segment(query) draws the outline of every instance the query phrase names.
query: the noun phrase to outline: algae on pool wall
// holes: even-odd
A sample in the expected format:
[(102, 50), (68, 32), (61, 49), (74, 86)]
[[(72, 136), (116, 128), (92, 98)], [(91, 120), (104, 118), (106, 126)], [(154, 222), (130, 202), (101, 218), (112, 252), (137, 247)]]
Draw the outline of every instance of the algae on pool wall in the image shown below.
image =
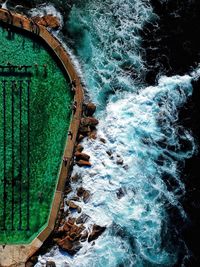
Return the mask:
[(1, 181), (0, 186), (0, 244), (22, 244), (29, 243), (45, 226), (48, 220), (52, 201), (58, 176), (59, 169), (66, 140), (70, 121), (72, 96), (69, 85), (69, 79), (65, 77), (62, 70), (49, 51), (43, 43), (17, 31), (5, 29), (0, 26), (0, 50), (1, 52), (0, 63), (0, 177)]

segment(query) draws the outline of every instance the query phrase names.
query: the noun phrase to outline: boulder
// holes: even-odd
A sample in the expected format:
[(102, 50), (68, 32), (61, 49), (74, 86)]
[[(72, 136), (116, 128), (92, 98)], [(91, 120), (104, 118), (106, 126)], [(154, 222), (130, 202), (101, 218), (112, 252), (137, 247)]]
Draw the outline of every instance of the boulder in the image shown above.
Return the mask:
[(106, 139), (105, 139), (101, 137), (98, 139), (103, 143), (105, 144), (106, 143)]
[(80, 142), (84, 139), (84, 135), (80, 134), (79, 134), (77, 138), (77, 141)]
[(84, 148), (81, 144), (78, 144), (75, 149), (76, 152), (82, 152)]
[(97, 137), (97, 132), (95, 128), (94, 130), (93, 130), (88, 133), (88, 137), (91, 139), (94, 139), (94, 141)]
[(81, 121), (81, 125), (84, 126), (90, 126), (95, 127), (99, 122), (96, 118), (90, 117), (86, 117), (88, 118), (82, 118)]
[(120, 159), (117, 159), (116, 163), (119, 165), (123, 165), (123, 159), (119, 158)]
[(88, 134), (91, 130), (89, 126), (85, 125), (80, 125), (79, 129), (79, 133), (80, 133), (84, 136), (88, 135)]
[(103, 226), (104, 227), (94, 224), (96, 225), (93, 225), (92, 231), (89, 236), (88, 238), (88, 242), (90, 242), (97, 239), (105, 230), (107, 228)]
[(56, 265), (54, 261), (47, 261), (46, 263), (46, 267), (56, 267)]
[(76, 224), (82, 224), (86, 222), (89, 218), (89, 216), (88, 215), (83, 213), (83, 214), (79, 216), (76, 220)]
[(81, 159), (87, 161), (89, 161), (90, 157), (90, 156), (85, 153), (79, 152), (75, 152), (75, 154), (74, 154), (77, 160)]
[(34, 22), (35, 22), (39, 25), (43, 25), (42, 26), (51, 28), (56, 30), (57, 29), (60, 27), (60, 23), (57, 17), (54, 16), (50, 14), (51, 15), (46, 15), (42, 17), (37, 16), (32, 18)]
[(83, 194), (83, 199), (84, 203), (87, 203), (90, 197), (90, 192), (87, 190), (85, 190)]
[(96, 105), (91, 102), (90, 101), (87, 105), (86, 103), (85, 114), (87, 116), (91, 116), (95, 113), (96, 109)]
[(76, 161), (76, 164), (80, 167), (85, 167), (83, 166), (87, 167), (91, 167), (91, 163), (87, 161), (83, 160), (78, 160), (80, 161)]
[(79, 241), (72, 241), (69, 236), (66, 236), (66, 237), (62, 239), (57, 241), (58, 246), (62, 249), (67, 252), (71, 255), (73, 255), (79, 251), (82, 246), (81, 245)]
[(67, 205), (68, 205), (70, 209), (74, 209), (77, 210), (78, 213), (82, 212), (81, 211), (81, 207), (80, 207), (72, 201), (67, 201)]

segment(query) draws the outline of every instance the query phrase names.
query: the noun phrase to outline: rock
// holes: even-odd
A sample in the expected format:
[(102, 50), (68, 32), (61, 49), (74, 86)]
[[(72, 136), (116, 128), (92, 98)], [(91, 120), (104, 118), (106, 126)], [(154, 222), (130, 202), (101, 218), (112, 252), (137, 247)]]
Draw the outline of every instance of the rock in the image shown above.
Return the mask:
[(95, 130), (93, 130), (88, 133), (88, 137), (91, 139), (94, 139), (94, 141), (97, 137), (97, 131)]
[(78, 160), (80, 161), (76, 161), (76, 164), (80, 167), (85, 167), (83, 166), (87, 167), (91, 167), (91, 163), (87, 161), (83, 160)]
[(116, 193), (118, 199), (121, 199), (125, 194), (124, 190), (121, 188), (119, 188)]
[(84, 126), (91, 126), (95, 127), (99, 122), (98, 120), (92, 117), (88, 117), (86, 118), (82, 118), (81, 121), (81, 125)]
[(91, 233), (90, 234), (88, 238), (88, 242), (90, 242), (97, 239), (101, 234), (105, 231), (106, 227), (103, 227), (95, 224), (94, 226), (93, 224), (93, 228)]
[(85, 153), (78, 152), (74, 152), (76, 153), (74, 154), (77, 160), (81, 159), (87, 161), (89, 161), (90, 157), (90, 156)]
[(73, 189), (69, 186), (66, 186), (65, 189), (64, 193), (65, 195), (69, 194), (72, 190)]
[(83, 213), (83, 214), (76, 219), (76, 224), (82, 224), (86, 222), (89, 218), (89, 216), (88, 215)]
[(106, 142), (107, 141), (103, 138), (99, 138), (100, 141), (105, 144)]
[(86, 105), (85, 115), (87, 116), (91, 116), (95, 113), (96, 109), (96, 105), (91, 102), (90, 102), (87, 104)]
[(56, 267), (56, 265), (54, 261), (47, 261), (46, 263), (46, 267)]
[(38, 16), (32, 18), (35, 23), (36, 21), (36, 23), (45, 27), (48, 27), (56, 30), (57, 29), (60, 27), (60, 23), (57, 17), (56, 17), (52, 15), (46, 15), (42, 17), (38, 17)]
[(116, 163), (119, 165), (123, 165), (123, 159), (119, 158), (120, 159), (117, 159)]
[(107, 151), (106, 152), (110, 158), (112, 155), (112, 151), (109, 150)]
[(81, 144), (78, 144), (75, 149), (76, 152), (82, 152), (84, 148)]
[(77, 210), (78, 213), (82, 212), (81, 211), (81, 207), (80, 207), (72, 201), (67, 201), (67, 205), (68, 205), (70, 209), (74, 209)]
[(70, 200), (75, 201), (80, 201), (80, 198), (77, 196), (72, 196), (74, 197), (70, 198)]
[(79, 241), (78, 241), (72, 242), (74, 241), (70, 240), (70, 237), (68, 236), (67, 235), (64, 239), (58, 240), (57, 245), (58, 243), (59, 247), (65, 251), (66, 251), (71, 255), (73, 255), (79, 251), (82, 246), (81, 245)]
[(85, 242), (87, 240), (88, 236), (88, 231), (86, 231), (83, 233), (82, 234), (80, 238), (80, 241)]
[(71, 217), (68, 218), (68, 222), (71, 226), (72, 225), (75, 223), (76, 219)]
[(78, 182), (81, 178), (81, 176), (80, 175), (76, 173), (75, 175), (71, 177), (71, 181), (74, 183)]
[(79, 132), (84, 136), (88, 135), (88, 134), (91, 130), (89, 126), (85, 125), (80, 125), (79, 128)]
[(83, 194), (83, 199), (84, 203), (87, 203), (90, 197), (90, 192), (86, 190), (85, 190)]
[(83, 187), (79, 187), (77, 190), (77, 195), (80, 197), (82, 197), (85, 190)]
[(77, 196), (82, 197), (84, 202), (86, 203), (90, 197), (90, 192), (89, 191), (84, 189), (83, 187), (79, 187), (77, 190)]
[(77, 141), (80, 142), (84, 139), (84, 135), (80, 134), (79, 134), (77, 138)]

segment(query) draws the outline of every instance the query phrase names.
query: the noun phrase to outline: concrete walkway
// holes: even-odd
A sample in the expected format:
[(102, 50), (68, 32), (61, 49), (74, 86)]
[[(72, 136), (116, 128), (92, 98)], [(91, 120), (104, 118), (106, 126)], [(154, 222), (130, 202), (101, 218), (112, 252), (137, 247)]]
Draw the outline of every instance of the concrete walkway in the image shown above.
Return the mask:
[(70, 57), (67, 53), (63, 48), (60, 42), (56, 39), (54, 37), (45, 27), (35, 24), (32, 20), (25, 17), (20, 14), (12, 13), (9, 11), (4, 9), (0, 9), (0, 22), (4, 22), (8, 25), (12, 25), (25, 31), (31, 32), (35, 35), (37, 35), (45, 41), (60, 60), (63, 66), (71, 81), (76, 80), (76, 88), (74, 97), (74, 101), (76, 101), (77, 105), (76, 111), (72, 118), (69, 130), (73, 133), (72, 140), (70, 136), (67, 140), (63, 156), (67, 159), (66, 167), (63, 161), (61, 164), (59, 176), (57, 185), (52, 205), (48, 223), (47, 227), (28, 245), (8, 245), (4, 246), (0, 245), (0, 266), (5, 267), (11, 266), (14, 267), (20, 267), (25, 266), (25, 263), (29, 257), (33, 255), (41, 246), (50, 234), (53, 231), (63, 194), (65, 183), (69, 172), (71, 161), (73, 157), (74, 148), (82, 114), (83, 94), (83, 90), (80, 79), (73, 64), (72, 63)]

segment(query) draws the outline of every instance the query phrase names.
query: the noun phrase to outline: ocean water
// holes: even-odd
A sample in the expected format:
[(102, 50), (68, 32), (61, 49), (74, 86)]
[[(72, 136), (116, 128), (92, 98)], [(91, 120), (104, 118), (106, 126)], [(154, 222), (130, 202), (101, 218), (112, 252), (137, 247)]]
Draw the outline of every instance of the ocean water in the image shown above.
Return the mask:
[[(99, 1), (71, 1), (68, 15), (63, 21), (65, 36), (61, 33), (55, 33), (70, 50), (73, 55), (79, 63), (79, 70), (86, 86), (86, 93), (97, 106), (97, 111), (95, 115), (99, 120), (97, 140), (83, 140), (84, 151), (91, 156), (92, 167), (85, 169), (76, 166), (73, 172), (82, 175), (82, 185), (91, 192), (90, 202), (81, 205), (83, 212), (91, 216), (88, 225), (95, 223), (108, 227), (101, 237), (92, 244), (84, 243), (83, 247), (76, 255), (72, 257), (55, 247), (49, 252), (39, 257), (37, 267), (45, 266), (46, 260), (55, 260), (56, 266), (91, 267), (111, 267), (134, 266), (138, 267), (175, 266), (185, 266), (185, 261), (191, 256), (191, 252), (179, 233), (180, 228), (188, 221), (187, 215), (180, 201), (186, 191), (181, 169), (185, 161), (193, 156), (197, 151), (197, 144), (191, 131), (183, 127), (179, 120), (179, 112), (191, 97), (193, 92), (192, 81), (199, 79), (199, 68), (188, 73), (168, 77), (163, 74), (161, 69), (157, 74), (157, 82), (153, 87), (145, 82), (145, 77), (148, 67), (145, 61), (145, 50), (142, 46), (141, 33), (146, 22), (156, 25), (158, 17), (154, 13), (149, 0), (111, 0)], [(178, 228), (174, 222), (176, 219), (180, 223)], [(104, 138), (107, 142), (102, 144), (100, 138)]]

